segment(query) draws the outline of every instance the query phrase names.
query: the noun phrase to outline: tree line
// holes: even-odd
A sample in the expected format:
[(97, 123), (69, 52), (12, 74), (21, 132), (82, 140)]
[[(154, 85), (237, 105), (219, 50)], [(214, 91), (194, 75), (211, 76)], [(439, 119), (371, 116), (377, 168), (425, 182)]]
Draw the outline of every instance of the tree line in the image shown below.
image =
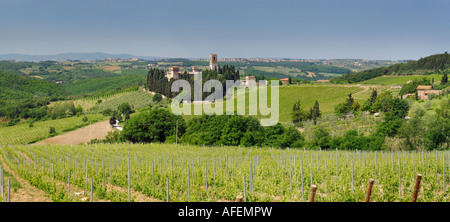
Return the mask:
[[(150, 91), (161, 94), (169, 98), (173, 98), (182, 92), (171, 92), (171, 87), (175, 79), (168, 80), (165, 71), (157, 68), (151, 68), (148, 73), (147, 78), (146, 88)], [(202, 71), (202, 84), (209, 80), (217, 80), (222, 83), (223, 89), (223, 95), (225, 95), (227, 89), (226, 86), (226, 81), (231, 80), (235, 81), (240, 79), (240, 75), (238, 70), (233, 66), (224, 65), (226, 66), (218, 66), (215, 70), (211, 70), (207, 69)], [(187, 80), (191, 87), (191, 95), (194, 95), (194, 75), (188, 75), (187, 70), (182, 74), (180, 75), (180, 79)], [(202, 92), (202, 98), (205, 98), (213, 92)]]
[(330, 80), (331, 82), (340, 83), (352, 83), (359, 82), (378, 77), (384, 75), (408, 75), (419, 74), (423, 75), (430, 74), (438, 72), (449, 73), (450, 71), (450, 56), (446, 51), (445, 53), (433, 55), (420, 59), (416, 61), (412, 61), (405, 63), (397, 64), (387, 67), (376, 68), (354, 73), (350, 73)]

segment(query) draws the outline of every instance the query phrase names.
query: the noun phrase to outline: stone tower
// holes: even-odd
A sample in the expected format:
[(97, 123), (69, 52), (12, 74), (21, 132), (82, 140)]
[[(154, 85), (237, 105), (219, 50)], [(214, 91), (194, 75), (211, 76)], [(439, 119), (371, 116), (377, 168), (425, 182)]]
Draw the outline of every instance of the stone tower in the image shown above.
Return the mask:
[(217, 54), (210, 54), (209, 60), (210, 62), (210, 68), (211, 70), (215, 70), (217, 67)]

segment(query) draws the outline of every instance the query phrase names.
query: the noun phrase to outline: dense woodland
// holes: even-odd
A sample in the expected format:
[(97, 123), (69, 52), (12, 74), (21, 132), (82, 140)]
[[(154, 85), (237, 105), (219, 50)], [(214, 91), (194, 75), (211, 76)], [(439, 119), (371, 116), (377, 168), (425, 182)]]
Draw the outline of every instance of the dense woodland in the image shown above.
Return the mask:
[(46, 111), (45, 107), (49, 102), (64, 98), (68, 93), (60, 86), (54, 83), (39, 79), (21, 76), (16, 74), (10, 74), (0, 71), (0, 117), (6, 117), (13, 119), (20, 117), (25, 118), (33, 118), (40, 119), (41, 117), (46, 115)]
[(407, 63), (402, 63), (393, 65), (388, 67), (384, 67), (373, 69), (371, 69), (355, 73), (351, 73), (329, 80), (337, 83), (352, 83), (359, 82), (374, 78), (379, 76), (386, 75), (422, 75), (438, 73), (450, 73), (450, 55), (446, 52), (441, 54), (432, 55), (415, 61), (411, 61)]

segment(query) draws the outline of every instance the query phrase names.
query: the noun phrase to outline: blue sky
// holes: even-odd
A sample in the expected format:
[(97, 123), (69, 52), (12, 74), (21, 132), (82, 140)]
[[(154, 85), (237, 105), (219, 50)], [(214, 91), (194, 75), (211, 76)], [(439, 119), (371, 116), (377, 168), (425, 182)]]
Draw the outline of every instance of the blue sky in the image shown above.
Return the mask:
[(55, 0), (0, 0), (0, 54), (14, 53), (31, 54), (51, 54), (71, 52), (87, 52), (128, 53), (136, 55), (171, 57), (206, 57), (210, 53), (218, 53), (221, 58), (242, 57), (275, 57), (325, 59), (340, 58), (384, 59), (418, 59), (427, 55), (450, 51), (450, 1), (440, 0), (417, 1), (413, 0), (273, 0), (164, 0), (130, 0), (126, 1), (104, 0), (79, 0), (75, 1)]

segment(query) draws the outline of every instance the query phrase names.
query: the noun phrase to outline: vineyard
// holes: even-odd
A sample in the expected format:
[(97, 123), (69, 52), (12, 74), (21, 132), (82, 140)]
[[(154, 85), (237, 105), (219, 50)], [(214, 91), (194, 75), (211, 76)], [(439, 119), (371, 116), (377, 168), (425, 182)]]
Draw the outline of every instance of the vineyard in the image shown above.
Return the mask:
[[(365, 200), (369, 180), (374, 179), (371, 201), (380, 202), (411, 202), (417, 173), (423, 175), (417, 202), (450, 201), (447, 185), (449, 180), (450, 151), (432, 151), (394, 152), (386, 151), (370, 152), (334, 150), (313, 150), (229, 147), (207, 147), (167, 144), (104, 144), (69, 146), (36, 146), (18, 145), (1, 147), (2, 169), (12, 171), (18, 176), (43, 191), (54, 201), (172, 201), (176, 202), (185, 201), (202, 202), (235, 201), (237, 196), (242, 196), (245, 202), (264, 202), (268, 201), (299, 202), (308, 200), (311, 187), (316, 186), (316, 202), (361, 202)], [(3, 182), (3, 199), (7, 198), (7, 184)]]
[(96, 113), (100, 113), (106, 109), (117, 110), (118, 106), (125, 102), (130, 104), (131, 107), (136, 110), (143, 108), (151, 104), (155, 104), (156, 103), (152, 101), (153, 97), (154, 96), (150, 93), (141, 91), (131, 91), (133, 92), (122, 93), (114, 96), (101, 103), (96, 105), (89, 109), (88, 113), (94, 114)]
[(85, 115), (88, 117), (88, 121), (84, 122), (82, 116), (78, 117), (74, 117), (52, 120), (34, 122), (32, 127), (25, 123), (14, 126), (6, 127), (0, 127), (0, 145), (17, 144), (27, 144), (35, 142), (49, 137), (49, 127), (54, 126), (57, 133), (62, 133), (76, 129), (88, 125), (90, 120), (91, 124), (92, 123), (106, 119), (106, 118), (98, 114), (93, 115)]

